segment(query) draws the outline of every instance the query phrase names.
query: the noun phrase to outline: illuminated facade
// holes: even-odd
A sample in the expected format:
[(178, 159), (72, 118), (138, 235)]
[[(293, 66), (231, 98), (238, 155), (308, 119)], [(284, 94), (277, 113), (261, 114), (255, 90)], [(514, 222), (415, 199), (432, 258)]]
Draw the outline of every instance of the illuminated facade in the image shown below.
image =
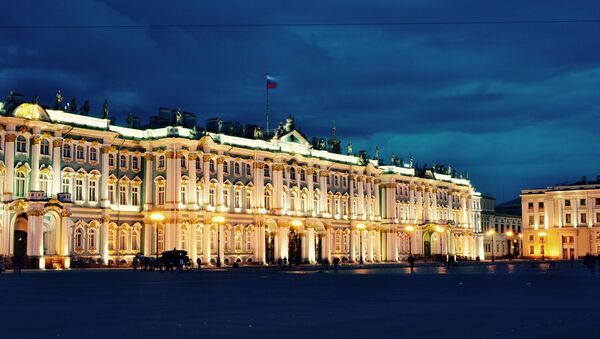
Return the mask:
[(4, 255), (27, 255), (32, 265), (41, 267), (68, 266), (72, 258), (79, 257), (98, 262), (129, 262), (137, 252), (151, 257), (164, 249), (186, 249), (193, 260), (199, 257), (204, 264), (214, 264), (218, 256), (224, 264), (242, 263), (265, 264), (284, 258), (299, 263), (314, 263), (335, 257), (352, 262), (396, 262), (412, 253), (419, 256), (483, 257), (483, 240), (481, 232), (480, 197), (468, 180), (431, 169), (416, 169), (409, 165), (386, 166), (360, 156), (346, 155), (315, 148), (294, 126), (292, 117), (274, 138), (250, 138), (210, 132), (200, 132), (179, 125), (148, 129), (127, 128), (109, 124), (110, 120), (43, 108), (34, 102), (11, 106), (0, 102), (0, 188), (3, 199), (0, 240), (0, 253)]
[(588, 182), (584, 177), (581, 181), (568, 185), (558, 185), (540, 189), (531, 189), (523, 190), (521, 195), (522, 199), (523, 249), (524, 257), (535, 258), (566, 259), (583, 257), (587, 253), (594, 255), (600, 254), (600, 180)]
[(490, 258), (492, 254), (496, 257), (506, 257), (510, 254), (514, 256), (520, 255), (520, 239), (519, 235), (522, 231), (521, 224), (521, 216), (501, 212), (496, 210), (495, 198), (483, 195), (481, 199), (482, 209), (481, 213), (483, 233), (486, 234), (484, 242), (484, 252), (486, 258)]

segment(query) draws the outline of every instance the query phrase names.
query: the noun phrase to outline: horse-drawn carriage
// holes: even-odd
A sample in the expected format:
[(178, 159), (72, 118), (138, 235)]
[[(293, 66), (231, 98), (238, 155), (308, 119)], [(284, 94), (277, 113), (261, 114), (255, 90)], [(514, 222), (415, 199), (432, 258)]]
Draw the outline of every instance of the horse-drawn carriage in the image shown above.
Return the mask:
[(169, 270), (176, 269), (181, 266), (181, 269), (193, 269), (193, 263), (187, 255), (187, 251), (181, 250), (171, 250), (162, 252), (158, 258), (154, 257), (148, 257), (139, 255), (137, 256), (141, 267), (144, 270)]

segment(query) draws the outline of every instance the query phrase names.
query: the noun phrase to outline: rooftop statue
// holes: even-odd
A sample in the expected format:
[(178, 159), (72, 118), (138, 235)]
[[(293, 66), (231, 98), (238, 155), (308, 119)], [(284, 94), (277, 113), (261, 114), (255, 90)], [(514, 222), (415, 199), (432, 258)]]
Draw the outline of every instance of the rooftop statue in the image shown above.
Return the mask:
[(77, 111), (77, 103), (75, 98), (72, 98), (68, 104), (67, 105), (67, 111), (71, 113), (76, 113)]
[(62, 103), (64, 98), (63, 97), (60, 90), (59, 89), (56, 93), (55, 98), (55, 103), (53, 109), (57, 110), (60, 109), (61, 109)]
[(89, 115), (90, 110), (90, 106), (88, 100), (85, 100), (85, 101), (81, 108), (80, 113), (80, 114), (85, 116)]
[(32, 101), (33, 104), (38, 104), (39, 102), (39, 96), (36, 95)]
[(414, 168), (414, 160), (412, 154), (409, 159), (409, 166), (410, 168)]
[(377, 145), (375, 148), (375, 151), (373, 159), (378, 160), (379, 158), (379, 148)]
[(101, 116), (102, 119), (108, 119), (109, 113), (109, 108), (108, 101), (106, 98), (103, 104)]
[(392, 153), (391, 157), (390, 161), (391, 159), (391, 165), (393, 166), (397, 166), (398, 160), (396, 155), (394, 154), (396, 153)]
[(180, 126), (182, 123), (182, 116), (180, 108), (177, 108), (176, 112), (175, 113), (175, 126)]
[(352, 143), (350, 140), (347, 147), (347, 155), (353, 155), (353, 148)]
[(262, 128), (258, 127), (256, 127), (253, 132), (253, 137), (256, 139), (262, 139), (263, 137), (263, 133)]
[(130, 112), (127, 116), (126, 121), (128, 129), (129, 127), (130, 129), (133, 125), (133, 117), (131, 113)]

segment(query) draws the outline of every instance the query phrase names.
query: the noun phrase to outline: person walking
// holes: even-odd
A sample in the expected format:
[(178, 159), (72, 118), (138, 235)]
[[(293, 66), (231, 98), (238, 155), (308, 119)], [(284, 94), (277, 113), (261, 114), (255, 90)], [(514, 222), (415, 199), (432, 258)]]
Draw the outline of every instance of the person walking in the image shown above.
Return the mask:
[(5, 266), (4, 257), (0, 255), (0, 275), (4, 270), (5, 272)]
[(197, 266), (197, 272), (200, 272), (201, 268), (202, 262), (199, 256), (196, 260)]
[(339, 263), (340, 259), (337, 257), (336, 256), (333, 260), (334, 268), (334, 272), (337, 273), (338, 271)]
[(138, 266), (139, 260), (137, 256), (137, 255), (133, 257), (132, 263), (133, 271), (136, 272), (137, 272), (137, 268)]
[(415, 260), (415, 259), (411, 254), (408, 258), (408, 260), (410, 267), (411, 273), (414, 272)]

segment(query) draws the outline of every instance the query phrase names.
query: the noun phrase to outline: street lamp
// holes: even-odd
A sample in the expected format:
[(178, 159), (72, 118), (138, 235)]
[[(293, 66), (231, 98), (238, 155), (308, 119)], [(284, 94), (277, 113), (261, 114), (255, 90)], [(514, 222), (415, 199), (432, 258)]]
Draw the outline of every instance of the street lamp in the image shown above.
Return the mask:
[(490, 229), (486, 234), (491, 237), (492, 243), (492, 262), (496, 261), (495, 260), (494, 253), (494, 234), (496, 233), (494, 229)]
[(523, 250), (522, 246), (523, 238), (523, 234), (521, 233), (518, 234), (519, 240), (519, 253), (522, 260), (523, 258)]
[(360, 223), (356, 225), (356, 228), (359, 229), (359, 235), (360, 253), (360, 264), (364, 264), (363, 254), (362, 237), (362, 230), (366, 228), (365, 224), (361, 223)]
[(545, 252), (544, 239), (547, 234), (546, 233), (546, 232), (541, 231), (543, 232), (539, 232), (538, 235), (540, 237), (541, 243), (541, 248), (542, 260), (545, 260)]
[(412, 256), (412, 240), (411, 236), (412, 232), (416, 229), (414, 227), (409, 225), (405, 227), (405, 231), (409, 233), (409, 256)]
[(512, 236), (515, 234), (510, 230), (509, 229), (506, 233), (506, 237), (509, 239), (508, 244), (509, 244), (508, 249), (508, 255), (509, 261), (512, 261), (512, 250), (511, 252), (513, 245), (512, 240)]
[(217, 260), (216, 265), (217, 267), (221, 267), (220, 246), (220, 225), (224, 224), (225, 220), (225, 217), (221, 215), (217, 215), (212, 218), (212, 222), (216, 224), (217, 226), (217, 241), (218, 245), (217, 252)]
[(156, 257), (158, 260), (159, 244), (159, 233), (158, 222), (162, 222), (165, 218), (163, 214), (158, 212), (155, 212), (150, 215), (150, 219), (155, 222), (154, 223), (156, 228)]

